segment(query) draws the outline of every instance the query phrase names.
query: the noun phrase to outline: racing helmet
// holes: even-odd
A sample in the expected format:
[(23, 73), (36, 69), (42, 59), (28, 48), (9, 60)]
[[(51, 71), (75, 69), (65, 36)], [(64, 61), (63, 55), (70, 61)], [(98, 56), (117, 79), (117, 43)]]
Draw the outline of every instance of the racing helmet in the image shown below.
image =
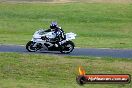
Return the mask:
[(57, 26), (57, 22), (51, 22), (50, 27), (51, 29), (55, 29), (58, 25)]

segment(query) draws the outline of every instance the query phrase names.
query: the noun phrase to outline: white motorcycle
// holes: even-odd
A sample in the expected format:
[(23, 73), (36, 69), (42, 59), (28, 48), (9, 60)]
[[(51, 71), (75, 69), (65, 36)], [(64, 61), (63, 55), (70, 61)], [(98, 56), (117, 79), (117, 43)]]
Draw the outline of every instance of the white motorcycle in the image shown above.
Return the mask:
[(30, 52), (35, 52), (39, 50), (41, 51), (41, 50), (56, 51), (60, 51), (61, 53), (65, 53), (67, 54), (73, 51), (73, 50), (75, 46), (73, 42), (70, 40), (75, 39), (76, 34), (72, 33), (72, 32), (64, 34), (66, 35), (66, 40), (62, 40), (62, 41), (58, 43), (61, 43), (61, 47), (59, 46), (55, 43), (57, 41), (55, 40), (56, 34), (55, 35), (54, 31), (50, 32), (45, 32), (45, 30), (43, 29), (36, 31), (33, 36), (33, 37), (26, 45), (26, 49)]

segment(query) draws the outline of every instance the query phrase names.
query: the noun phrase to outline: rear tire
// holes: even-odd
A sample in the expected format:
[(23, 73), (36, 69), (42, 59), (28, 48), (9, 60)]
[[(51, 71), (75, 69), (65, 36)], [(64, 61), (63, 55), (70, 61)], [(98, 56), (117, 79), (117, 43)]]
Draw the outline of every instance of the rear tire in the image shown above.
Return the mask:
[(34, 42), (33, 41), (29, 41), (26, 45), (26, 49), (30, 52), (34, 52), (38, 50), (34, 47), (33, 48)]
[(75, 46), (73, 42), (72, 41), (68, 41), (62, 45), (60, 51), (60, 52), (64, 54), (68, 54), (72, 52)]

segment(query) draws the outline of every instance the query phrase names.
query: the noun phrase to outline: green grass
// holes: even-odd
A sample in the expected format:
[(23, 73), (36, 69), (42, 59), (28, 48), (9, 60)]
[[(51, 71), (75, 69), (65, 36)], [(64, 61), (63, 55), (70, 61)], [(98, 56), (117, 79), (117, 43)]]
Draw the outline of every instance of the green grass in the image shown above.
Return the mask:
[(117, 4), (103, 3), (105, 4), (97, 3), (73, 3), (53, 4), (48, 4), (32, 3), (28, 4), (24, 3), (18, 3), (14, 4), (6, 3), (0, 3), (0, 43), (3, 44), (9, 44), (7, 43), (16, 44), (26, 44), (31, 38), (33, 33), (39, 28), (48, 28), (51, 21), (57, 21), (62, 28), (67, 32), (74, 32), (78, 35), (75, 41), (77, 47), (81, 47), (108, 48), (131, 48), (132, 46), (132, 40), (131, 42), (132, 36), (132, 4)]
[(0, 88), (54, 88), (52, 87), (57, 88), (90, 88), (130, 88), (132, 87), (132, 83), (128, 84), (90, 84), (82, 86), (79, 86), (76, 82), (76, 77), (78, 74), (78, 68), (81, 64), (85, 69), (87, 74), (121, 74), (119, 73), (127, 74), (131, 74), (132, 76), (132, 60), (130, 59), (122, 59), (116, 58), (118, 59), (104, 58), (82, 57), (71, 57), (67, 56), (65, 57), (59, 56), (55, 56), (39, 54), (29, 54), (9, 53), (0, 53)]

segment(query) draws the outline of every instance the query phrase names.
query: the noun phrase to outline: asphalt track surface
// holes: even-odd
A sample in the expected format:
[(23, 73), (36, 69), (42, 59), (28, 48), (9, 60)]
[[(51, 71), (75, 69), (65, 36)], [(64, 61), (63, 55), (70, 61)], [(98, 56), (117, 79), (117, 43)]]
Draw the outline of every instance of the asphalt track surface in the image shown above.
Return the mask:
[(52, 52), (54, 51), (50, 52), (52, 51), (42, 51), (32, 52), (28, 52), (25, 48), (25, 46), (13, 45), (0, 45), (0, 52), (11, 52), (26, 53), (33, 54), (37, 53), (42, 54), (46, 54), (61, 55), (76, 56), (88, 56), (101, 57), (105, 57), (120, 58), (132, 58), (132, 50), (126, 49), (102, 49), (88, 48), (76, 48), (69, 54), (61, 54), (60, 52), (56, 51)]

